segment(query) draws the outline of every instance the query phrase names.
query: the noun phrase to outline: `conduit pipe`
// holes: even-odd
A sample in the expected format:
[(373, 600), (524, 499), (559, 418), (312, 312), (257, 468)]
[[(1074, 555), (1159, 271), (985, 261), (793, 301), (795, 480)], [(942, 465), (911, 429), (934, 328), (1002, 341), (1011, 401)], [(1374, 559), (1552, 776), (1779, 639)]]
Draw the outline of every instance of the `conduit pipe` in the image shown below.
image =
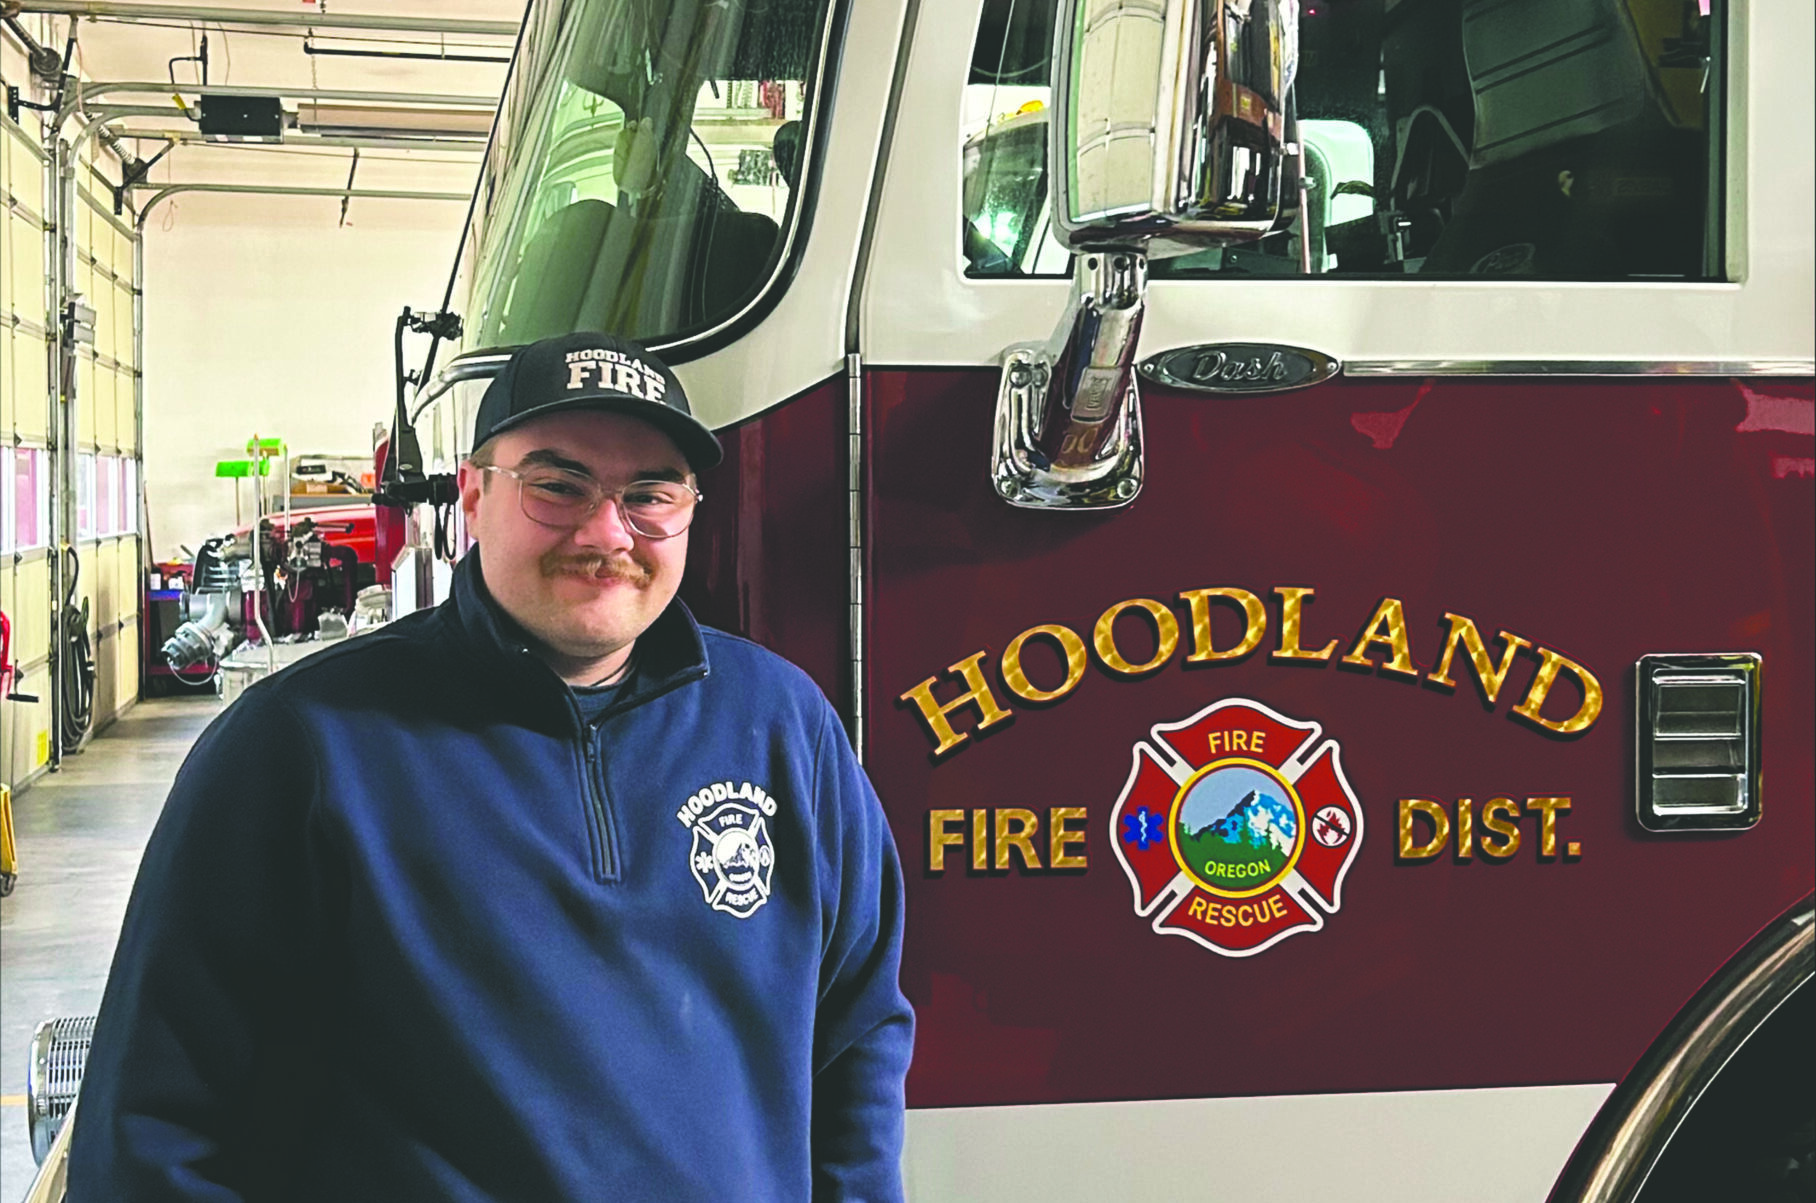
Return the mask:
[(176, 93), (201, 96), (218, 95), (303, 100), (409, 104), (492, 110), (500, 103), (498, 96), (307, 88), (244, 87), (213, 85), (182, 85), (174, 87), (167, 81), (87, 81), (71, 88), (56, 119), (57, 128), (73, 113), (80, 110), (90, 101), (103, 95), (122, 93), (161, 95)]
[[(281, 143), (224, 144), (212, 140), (192, 129), (150, 129), (123, 127), (117, 131), (121, 138), (138, 138), (190, 144), (224, 146), (240, 150), (278, 150), (317, 147), (410, 150), (473, 154), (483, 153), (486, 140), (478, 136), (453, 136), (437, 138), (391, 134), (377, 131), (371, 136), (348, 134), (287, 134)], [(176, 115), (175, 110), (169, 110), (169, 115)]]
[(77, 460), (76, 377), (75, 358), (79, 354), (68, 332), (65, 317), (73, 292), (75, 254), (74, 224), (77, 201), (75, 170), (77, 150), (61, 136), (62, 114), (49, 131), (50, 155), (45, 194), (54, 232), (50, 242), (50, 322), (53, 347), (49, 388), (51, 465), (56, 492), (51, 511), (51, 669), (52, 731), (58, 734), (51, 741), (49, 769), (60, 772), (63, 756), (61, 733), (71, 702), (64, 691), (68, 675), (63, 664), (67, 639), (65, 602), (68, 589), (67, 558), (78, 549), (80, 531), (76, 527)]
[(364, 199), (427, 200), (467, 202), (470, 198), (470, 193), (377, 189), (352, 189), (330, 186), (287, 186), (252, 184), (180, 183), (160, 187), (141, 207), (135, 225), (142, 233), (147, 217), (156, 205), (169, 196), (185, 192), (206, 192)]
[(301, 13), (201, 6), (124, 3), (117, 0), (23, 0), (21, 13), (53, 14), (122, 22), (153, 21), (201, 22), (248, 27), (265, 26), (313, 29), (336, 29), (513, 37), (519, 32), (519, 22), (359, 14)]

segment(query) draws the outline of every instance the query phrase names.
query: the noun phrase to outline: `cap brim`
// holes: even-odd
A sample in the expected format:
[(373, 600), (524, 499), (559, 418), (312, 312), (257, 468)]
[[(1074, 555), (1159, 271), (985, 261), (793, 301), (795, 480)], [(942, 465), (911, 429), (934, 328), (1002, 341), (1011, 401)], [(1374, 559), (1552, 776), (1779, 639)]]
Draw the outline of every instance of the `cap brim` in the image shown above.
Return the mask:
[(696, 473), (716, 466), (724, 459), (722, 446), (710, 430), (692, 416), (663, 404), (625, 395), (594, 395), (551, 402), (509, 417), (493, 426), (487, 436), (487, 441), (501, 433), (540, 417), (562, 412), (585, 411), (616, 413), (639, 419), (657, 428), (673, 440)]

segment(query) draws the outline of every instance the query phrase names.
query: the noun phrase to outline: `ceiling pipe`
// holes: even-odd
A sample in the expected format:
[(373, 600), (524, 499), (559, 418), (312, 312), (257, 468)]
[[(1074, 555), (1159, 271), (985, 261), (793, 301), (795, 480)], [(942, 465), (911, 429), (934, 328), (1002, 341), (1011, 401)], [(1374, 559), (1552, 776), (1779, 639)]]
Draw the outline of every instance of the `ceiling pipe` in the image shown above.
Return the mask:
[[(350, 92), (315, 89), (267, 89), (191, 88), (189, 92), (259, 95), (301, 99), (347, 99), (377, 101), (403, 99), (414, 94)], [(53, 137), (60, 137), (63, 124), (74, 114), (85, 94), (90, 96), (116, 90), (136, 91), (167, 90), (165, 85), (133, 83), (90, 85), (85, 93), (79, 88), (76, 97), (60, 109), (52, 124)], [(466, 107), (486, 107), (495, 111), (494, 103), (481, 97), (440, 96), (435, 94), (417, 96), (413, 103), (444, 103)], [(79, 152), (83, 145), (104, 128), (102, 119), (85, 120), (80, 131), (69, 144), (71, 153)], [(151, 115), (168, 116), (173, 110), (161, 109)], [(337, 127), (332, 133), (344, 135), (351, 131)], [(129, 106), (113, 106), (115, 115)]]
[(376, 50), (326, 47), (319, 46), (310, 40), (305, 40), (303, 47), (305, 55), (314, 56), (480, 63), (507, 64), (511, 61), (509, 56), (493, 56), (440, 52), (382, 51)]
[(482, 150), (487, 141), (487, 133), (425, 126), (387, 126), (300, 121), (292, 128), (297, 132), (319, 137), (359, 138), (370, 134), (383, 137), (438, 141)]
[(290, 186), (250, 184), (180, 183), (161, 186), (140, 208), (135, 225), (142, 232), (149, 215), (158, 204), (168, 197), (187, 192), (197, 192), (363, 199), (425, 200), (468, 202), (472, 194), (433, 191), (374, 189), (354, 189), (334, 187)]
[[(298, 141), (296, 134), (357, 139), (367, 136), (449, 143), (451, 148), (466, 149), (466, 145), (483, 146), (487, 137), (486, 131), (473, 128), (455, 128), (421, 125), (369, 125), (303, 120), (299, 113), (298, 121), (284, 131), (285, 142)], [(201, 135), (186, 113), (170, 105), (93, 105), (84, 114), (96, 124), (111, 123), (128, 118), (155, 118), (182, 123), (179, 128), (150, 131), (122, 126), (116, 131), (123, 136), (154, 137), (174, 137), (179, 133), (193, 135), (183, 141), (210, 141)], [(374, 115), (384, 114), (386, 110), (372, 109)]]
[[(124, 127), (117, 131), (119, 137), (178, 142), (183, 145), (201, 145), (222, 146), (234, 149), (273, 150), (301, 147), (323, 147), (433, 151), (474, 155), (484, 152), (485, 138), (472, 136), (428, 137), (374, 128), (370, 134), (341, 132), (332, 134), (286, 131), (282, 143), (223, 143), (209, 138), (194, 129), (148, 129)], [(167, 110), (167, 116), (179, 116), (175, 110)]]
[(520, 27), (518, 22), (354, 14), (305, 13), (182, 5), (125, 3), (118, 0), (23, 0), (19, 10), (24, 13), (55, 14), (114, 21), (191, 21), (246, 27), (269, 26), (308, 29), (335, 29), (516, 37)]
[(89, 81), (77, 85), (66, 99), (58, 123), (97, 97), (119, 93), (166, 95), (173, 93), (204, 96), (221, 95), (321, 101), (326, 100), (425, 105), (494, 110), (500, 99), (496, 96), (300, 88), (245, 87), (212, 85), (202, 86), (185, 85), (174, 87), (167, 81)]

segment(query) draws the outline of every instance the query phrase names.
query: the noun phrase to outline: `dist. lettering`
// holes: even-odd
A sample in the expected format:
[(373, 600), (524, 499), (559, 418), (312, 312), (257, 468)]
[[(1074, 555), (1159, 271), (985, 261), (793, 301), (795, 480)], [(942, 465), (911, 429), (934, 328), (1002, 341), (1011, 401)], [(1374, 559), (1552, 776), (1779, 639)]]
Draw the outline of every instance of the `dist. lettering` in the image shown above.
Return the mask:
[[(1510, 797), (1496, 796), (1483, 803), (1479, 811), (1473, 798), (1458, 798), (1453, 806), (1440, 800), (1412, 797), (1399, 799), (1397, 859), (1403, 863), (1429, 863), (1451, 850), (1457, 863), (1467, 863), (1479, 854), (1492, 862), (1504, 862), (1517, 855), (1526, 841), (1521, 826), (1522, 817), (1535, 819), (1536, 855), (1542, 861), (1556, 860), (1560, 855), (1559, 818), (1573, 810), (1571, 796), (1528, 796), (1523, 804)], [(1576, 840), (1561, 843), (1563, 861), (1574, 862), (1582, 856), (1582, 844)]]

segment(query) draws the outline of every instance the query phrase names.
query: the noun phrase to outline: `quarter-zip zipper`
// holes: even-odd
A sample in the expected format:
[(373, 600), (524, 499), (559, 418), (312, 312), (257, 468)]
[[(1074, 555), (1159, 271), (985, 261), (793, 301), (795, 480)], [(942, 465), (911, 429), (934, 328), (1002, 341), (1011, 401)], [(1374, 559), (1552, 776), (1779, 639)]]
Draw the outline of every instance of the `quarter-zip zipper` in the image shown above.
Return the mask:
[(603, 881), (614, 881), (617, 876), (610, 818), (609, 802), (601, 776), (597, 746), (599, 735), (599, 725), (582, 721), (579, 726), (583, 745), (590, 833), (596, 849), (597, 876)]
[(584, 717), (569, 688), (550, 667), (536, 660), (528, 648), (519, 647), (519, 653), (553, 676), (565, 695), (563, 699), (581, 745), (588, 834), (592, 847), (596, 879), (604, 883), (614, 882), (618, 877), (608, 797), (602, 778), (597, 747), (600, 727), (605, 716), (589, 723)]
[(537, 663), (558, 682), (566, 696), (564, 700), (582, 748), (588, 833), (594, 852), (595, 878), (604, 883), (616, 882), (619, 876), (609, 798), (604, 783), (598, 748), (600, 730), (606, 720), (632, 706), (647, 703), (683, 685), (706, 678), (711, 673), (705, 666), (668, 677), (658, 687), (629, 698), (621, 698), (591, 722), (585, 719), (570, 689), (549, 666), (537, 660), (526, 646), (516, 650), (526, 659)]
[(710, 676), (709, 670), (702, 666), (697, 670), (671, 676), (657, 687), (629, 697), (622, 697), (590, 722), (585, 719), (571, 691), (563, 684), (566, 703), (582, 745), (589, 833), (596, 850), (596, 877), (602, 882), (611, 883), (619, 879), (614, 830), (611, 818), (610, 800), (606, 790), (598, 747), (601, 729), (606, 721), (632, 707), (650, 702), (682, 686)]

